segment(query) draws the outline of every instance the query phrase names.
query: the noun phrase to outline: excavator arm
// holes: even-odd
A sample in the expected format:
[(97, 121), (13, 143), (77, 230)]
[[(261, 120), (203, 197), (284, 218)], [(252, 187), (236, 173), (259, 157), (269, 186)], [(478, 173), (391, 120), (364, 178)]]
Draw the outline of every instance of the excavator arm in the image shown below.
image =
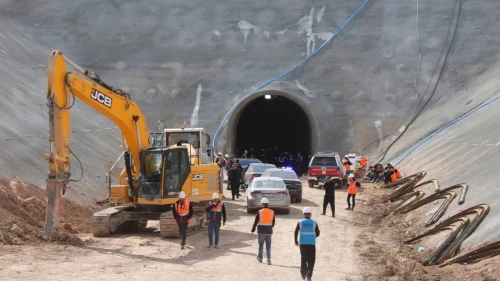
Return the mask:
[[(49, 109), (49, 129), (50, 153), (46, 155), (49, 166), (49, 171), (47, 181), (47, 189), (48, 201), (45, 231), (45, 235), (49, 237), (53, 236), (58, 223), (58, 217), (62, 196), (67, 185), (70, 180), (71, 170), (70, 157), (72, 153), (70, 143), (71, 136), (70, 115), (71, 109), (77, 98), (114, 122), (122, 132), (124, 140), (124, 149), (127, 156), (131, 157), (134, 163), (134, 169), (128, 164), (127, 171), (130, 186), (132, 189), (133, 179), (138, 177), (140, 169), (140, 152), (151, 146), (146, 121), (138, 106), (131, 100), (127, 94), (120, 90), (115, 90), (100, 80), (98, 76), (87, 71), (63, 56), (62, 52), (56, 49), (50, 53), (47, 70), (48, 85), (47, 102)], [(69, 72), (67, 63), (75, 68)], [(93, 120), (91, 115), (88, 120)]]

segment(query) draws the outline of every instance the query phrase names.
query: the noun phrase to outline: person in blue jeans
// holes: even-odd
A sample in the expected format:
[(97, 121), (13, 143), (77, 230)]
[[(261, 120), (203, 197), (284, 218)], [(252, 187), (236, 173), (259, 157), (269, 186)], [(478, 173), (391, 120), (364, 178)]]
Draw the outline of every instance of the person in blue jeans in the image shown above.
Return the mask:
[(274, 211), (268, 208), (269, 202), (267, 198), (262, 198), (261, 203), (263, 208), (257, 212), (255, 219), (251, 232), (253, 234), (257, 227), (259, 249), (257, 259), (260, 262), (262, 262), (263, 256), (263, 250), (264, 242), (266, 245), (267, 263), (271, 266), (271, 239), (273, 232), (273, 228), (275, 224), (275, 216)]
[[(218, 193), (214, 193), (212, 196), (213, 201), (212, 201), (206, 206), (205, 211), (207, 212), (208, 222), (208, 229), (209, 245), (206, 247), (211, 248), (213, 245), (215, 249), (218, 249), (219, 239), (219, 232), (221, 225), (221, 220), (224, 227), (226, 220), (226, 211), (225, 207), (223, 203), (220, 199)], [(215, 232), (215, 241), (213, 239), (213, 235)]]

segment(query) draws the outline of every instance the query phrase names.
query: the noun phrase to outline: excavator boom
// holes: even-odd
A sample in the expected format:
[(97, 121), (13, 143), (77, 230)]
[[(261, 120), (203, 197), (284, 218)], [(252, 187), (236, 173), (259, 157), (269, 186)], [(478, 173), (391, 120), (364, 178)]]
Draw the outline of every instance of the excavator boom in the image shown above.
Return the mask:
[[(50, 153), (46, 155), (49, 166), (47, 181), (48, 204), (46, 218), (45, 235), (51, 237), (55, 236), (62, 197), (71, 178), (71, 155), (79, 160), (72, 152), (70, 146), (71, 134), (70, 111), (76, 99), (88, 105), (104, 116), (113, 121), (123, 134), (125, 167), (120, 176), (118, 185), (112, 185), (109, 178), (109, 194), (107, 200), (114, 206), (93, 214), (92, 233), (97, 237), (108, 236), (123, 227), (144, 227), (148, 220), (160, 220), (160, 233), (162, 237), (178, 237), (177, 225), (170, 212), (172, 204), (176, 201), (180, 191), (184, 192), (195, 208), (195, 214), (189, 227), (198, 231), (205, 222), (204, 206), (215, 192), (222, 194), (221, 172), (216, 164), (203, 164), (193, 159), (185, 145), (165, 146), (152, 145), (146, 120), (136, 103), (132, 101), (127, 93), (111, 87), (100, 80), (99, 76), (89, 72), (63, 56), (62, 51), (56, 50), (51, 52), (48, 64), (47, 75), (48, 81), (47, 102), (49, 109), (49, 129)], [(199, 145), (199, 139), (191, 149), (192, 153)], [(72, 71), (68, 70), (68, 65), (74, 66)]]
[[(140, 166), (140, 151), (150, 146), (149, 133), (145, 119), (139, 108), (130, 98), (127, 94), (119, 90), (114, 90), (100, 80), (97, 74), (93, 77), (85, 70), (63, 56), (61, 51), (56, 50), (51, 52), (48, 63), (47, 74), (48, 82), (47, 101), (49, 109), (49, 130), (50, 154), (45, 155), (49, 165), (49, 172), (47, 180), (48, 203), (45, 230), (45, 235), (52, 237), (58, 222), (58, 215), (62, 195), (70, 179), (70, 157), (71, 151), (70, 147), (71, 127), (70, 110), (77, 98), (114, 122), (122, 132), (127, 151), (135, 164), (135, 169), (130, 168), (129, 181), (132, 185), (132, 177), (137, 177)], [(66, 62), (73, 66), (76, 70), (68, 71)]]

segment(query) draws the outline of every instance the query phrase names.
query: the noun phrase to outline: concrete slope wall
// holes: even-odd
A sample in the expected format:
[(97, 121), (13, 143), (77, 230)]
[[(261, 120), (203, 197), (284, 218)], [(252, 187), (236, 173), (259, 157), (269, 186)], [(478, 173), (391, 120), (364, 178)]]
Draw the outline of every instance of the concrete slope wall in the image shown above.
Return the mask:
[[(489, 205), (491, 209), (489, 214), (480, 226), (463, 245), (467, 247), (498, 238), (500, 207), (499, 193), (500, 187), (498, 176), (498, 163), (500, 159), (500, 133), (498, 126), (500, 119), (500, 101), (497, 101), (481, 109), (435, 136), (407, 157), (400, 166), (408, 175), (422, 170), (428, 173), (425, 179), (438, 179), (442, 188), (460, 183), (465, 183), (469, 185), (465, 203), (461, 205), (457, 204), (458, 198), (453, 202), (446, 212), (445, 218), (475, 205), (485, 203)], [(423, 216), (429, 216), (438, 206), (424, 206), (419, 211)], [(433, 193), (429, 188), (426, 192)]]
[[(214, 1), (149, 1), (145, 4), (134, 1), (80, 1), (41, 0), (37, 1), (1, 1), (0, 6), (0, 94), (3, 98), (0, 143), (5, 152), (0, 159), (2, 167), (0, 174), (9, 176), (16, 175), (43, 187), (47, 169), (44, 155), (48, 150), (46, 114), (42, 110), (46, 86), (45, 65), (51, 49), (62, 49), (64, 54), (91, 71), (95, 71), (107, 83), (130, 93), (147, 117), (151, 132), (164, 127), (177, 127), (186, 121), (199, 125), (212, 135), (229, 108), (247, 96), (252, 89), (287, 70), (319, 47), (359, 8), (363, 1)], [(457, 0), (419, 1), (419, 30), (421, 45), (417, 37), (417, 1), (371, 1), (334, 41), (300, 67), (269, 87), (282, 90), (302, 103), (317, 125), (318, 149), (332, 149), (342, 152), (365, 150), (375, 156), (390, 143), (395, 132), (411, 117), (431, 93), (424, 94), (428, 81), (431, 89), (437, 79), (436, 72), (444, 62), (443, 53), (457, 16)], [(396, 155), (447, 120), (460, 115), (474, 105), (456, 106), (454, 102), (469, 101), (466, 89), (481, 78), (493, 76), (497, 60), (498, 5), (495, 1), (473, 0), (463, 3), (455, 41), (448, 56), (449, 66), (445, 66), (438, 88), (417, 123), (408, 132), (409, 139), (398, 142), (391, 155)], [(77, 184), (68, 195), (71, 199), (87, 202), (105, 197), (104, 167), (109, 167), (120, 153), (120, 134), (112, 124), (78, 101), (73, 112), (73, 148), (84, 164), (84, 182)], [(219, 137), (217, 150), (225, 150), (227, 129)], [(201, 90), (200, 112), (194, 112), (196, 95)], [(78, 178), (78, 163), (73, 161), (74, 178)], [(474, 103), (488, 96), (477, 94)], [(435, 109), (449, 104), (445, 111)]]

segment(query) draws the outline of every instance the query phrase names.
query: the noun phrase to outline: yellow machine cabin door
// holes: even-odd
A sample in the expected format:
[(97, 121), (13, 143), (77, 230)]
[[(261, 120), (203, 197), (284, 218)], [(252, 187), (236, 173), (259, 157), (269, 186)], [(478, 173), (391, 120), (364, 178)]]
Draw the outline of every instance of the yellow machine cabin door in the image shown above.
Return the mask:
[(191, 172), (191, 167), (188, 152), (185, 148), (183, 149), (173, 149), (171, 148), (166, 151), (164, 159), (165, 163), (163, 185), (163, 198), (177, 198), (179, 193), (181, 190), (185, 192), (186, 196), (190, 197), (192, 193), (191, 181), (188, 179)]

